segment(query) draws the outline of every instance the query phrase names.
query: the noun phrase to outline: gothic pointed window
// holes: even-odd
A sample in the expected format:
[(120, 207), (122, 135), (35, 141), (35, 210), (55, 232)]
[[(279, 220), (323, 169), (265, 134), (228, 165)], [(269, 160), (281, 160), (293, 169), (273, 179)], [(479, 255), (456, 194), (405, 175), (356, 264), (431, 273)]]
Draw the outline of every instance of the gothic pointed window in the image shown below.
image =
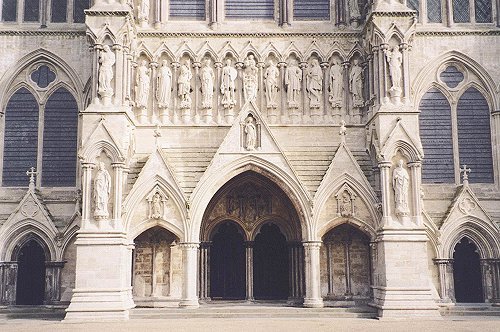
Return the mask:
[(303, 20), (330, 20), (330, 0), (293, 0), (293, 13), (294, 19)]
[(225, 18), (244, 18), (269, 19), (273, 19), (274, 15), (274, 0), (249, 0), (245, 1), (237, 0), (225, 0)]
[(199, 20), (204, 20), (206, 16), (205, 10), (206, 6), (206, 0), (170, 0), (169, 5), (169, 16), (172, 18)]
[(453, 12), (453, 21), (456, 23), (465, 23), (470, 22), (470, 13), (469, 0), (452, 0)]
[(476, 23), (491, 23), (492, 21), (492, 4), (491, 0), (474, 0), (475, 13), (475, 17)]
[(438, 23), (442, 22), (442, 17), (441, 8), (442, 8), (441, 4), (441, 0), (427, 0), (427, 18), (428, 22), (433, 23)]
[(451, 109), (450, 104), (444, 95), (437, 88), (431, 88), (423, 97), (419, 105), (420, 113), (419, 120), (420, 130), (420, 134), (425, 156), (422, 168), (422, 181), (425, 183), (451, 183), (455, 182), (452, 131)]
[(457, 110), (457, 121), (459, 153), (460, 165), (466, 164), (472, 171), (469, 175), (469, 181), (472, 183), (493, 183), (493, 171), (492, 152), (490, 122), (490, 113), (488, 103), (481, 93), (476, 88), (472, 87), (464, 92), (458, 101)]
[(37, 167), (38, 131), (39, 105), (37, 101), (32, 93), (26, 88), (22, 87), (14, 93), (7, 104), (5, 115), (5, 123), (4, 144), (3, 165), (2, 186), (27, 186), (27, 182), (26, 171), (31, 167)]
[(85, 15), (84, 10), (90, 8), (90, 0), (74, 0), (73, 5), (73, 22), (76, 23), (85, 23)]
[(38, 22), (40, 18), (40, 1), (38, 0), (24, 0), (24, 10), (23, 21), (26, 22)]
[(76, 169), (77, 131), (78, 107), (75, 99), (71, 93), (65, 88), (59, 88), (50, 96), (45, 106), (44, 119), (43, 144), (42, 173), (42, 186), (65, 186), (69, 187), (75, 185)]
[(15, 22), (17, 19), (17, 0), (3, 0), (2, 5), (2, 21), (5, 22)]
[(58, 23), (63, 23), (67, 21), (67, 15), (68, 1), (66, 0), (51, 0), (51, 22)]

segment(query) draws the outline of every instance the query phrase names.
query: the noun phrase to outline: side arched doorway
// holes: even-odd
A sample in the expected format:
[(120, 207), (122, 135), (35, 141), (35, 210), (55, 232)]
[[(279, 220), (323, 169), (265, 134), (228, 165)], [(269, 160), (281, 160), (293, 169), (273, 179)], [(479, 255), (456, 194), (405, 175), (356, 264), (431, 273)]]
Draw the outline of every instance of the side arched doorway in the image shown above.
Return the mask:
[(455, 247), (453, 257), (453, 272), (455, 296), (456, 302), (467, 303), (477, 303), (484, 302), (480, 257), (475, 244), (467, 238), (465, 236)]
[(33, 239), (26, 242), (20, 249), (17, 255), (18, 266), (16, 288), (16, 305), (40, 305), (44, 303), (45, 293), (45, 263), (46, 259), (45, 252), (41, 245), (35, 240)]
[(323, 245), (321, 248), (321, 282), (322, 296), (326, 299), (326, 304), (333, 305), (360, 305), (368, 303), (372, 296), (371, 289), (371, 277), (370, 240), (368, 236), (355, 227), (344, 223), (334, 228), (325, 234), (322, 239)]
[(201, 233), (200, 258), (200, 274), (199, 291), (201, 300), (285, 300), (299, 302), (303, 296), (304, 287), (303, 250), (301, 243), (301, 229), (298, 215), (291, 201), (279, 186), (264, 176), (255, 172), (248, 171), (233, 178), (216, 193), (209, 204), (203, 218)]
[(149, 307), (164, 306), (171, 301), (175, 302), (179, 300), (181, 295), (182, 255), (178, 245), (179, 240), (174, 234), (163, 228), (156, 226), (145, 231), (135, 238), (134, 242), (135, 246), (132, 259), (133, 274), (132, 281), (132, 289), (134, 300), (137, 306)]

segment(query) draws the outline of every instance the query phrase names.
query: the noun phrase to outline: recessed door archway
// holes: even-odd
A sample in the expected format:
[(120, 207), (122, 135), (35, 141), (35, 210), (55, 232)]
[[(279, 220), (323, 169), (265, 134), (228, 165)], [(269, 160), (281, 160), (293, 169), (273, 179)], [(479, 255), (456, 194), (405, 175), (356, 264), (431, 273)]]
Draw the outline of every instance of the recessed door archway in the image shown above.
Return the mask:
[(228, 181), (213, 197), (204, 215), (201, 232), (200, 259), (200, 300), (224, 299), (269, 300), (282, 300), (291, 299), (299, 301), (303, 294), (304, 287), (303, 266), (303, 248), (300, 244), (301, 238), (301, 229), (298, 215), (292, 203), (283, 190), (271, 180), (255, 172), (245, 172)]
[(455, 297), (457, 303), (479, 303), (484, 302), (484, 297), (482, 281), (482, 277), (480, 257), (477, 246), (465, 236), (455, 246), (453, 257), (453, 273)]
[(45, 265), (46, 257), (44, 249), (36, 240), (30, 239), (22, 245), (17, 254), (17, 263), (18, 265), (16, 287), (16, 305), (41, 305), (44, 303), (45, 295)]

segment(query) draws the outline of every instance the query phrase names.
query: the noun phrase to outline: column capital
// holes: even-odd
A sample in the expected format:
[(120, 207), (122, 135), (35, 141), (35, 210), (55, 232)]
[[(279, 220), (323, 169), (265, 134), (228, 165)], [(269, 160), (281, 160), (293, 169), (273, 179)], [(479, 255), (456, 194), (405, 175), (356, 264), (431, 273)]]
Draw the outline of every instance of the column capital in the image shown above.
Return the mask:
[(91, 162), (83, 162), (81, 163), (82, 167), (82, 168), (87, 169), (93, 169), (95, 167), (95, 163)]
[(179, 242), (179, 247), (183, 250), (195, 249), (199, 248), (200, 243), (196, 242), (181, 242), (180, 244)]
[(305, 241), (301, 243), (305, 247), (303, 248), (315, 249), (319, 249), (321, 247), (322, 243), (322, 241)]
[(447, 258), (436, 258), (432, 260), (434, 261), (434, 263), (439, 265), (442, 264), (452, 264), (454, 260), (455, 259)]
[(245, 248), (253, 248), (254, 244), (254, 241), (245, 241), (244, 244), (245, 244)]
[(420, 161), (410, 161), (412, 162), (408, 162), (407, 165), (409, 168), (418, 167), (416, 168), (421, 167), (422, 162)]
[(390, 168), (392, 166), (392, 162), (391, 161), (387, 161), (383, 160), (384, 161), (379, 161), (378, 163), (378, 167), (381, 168)]

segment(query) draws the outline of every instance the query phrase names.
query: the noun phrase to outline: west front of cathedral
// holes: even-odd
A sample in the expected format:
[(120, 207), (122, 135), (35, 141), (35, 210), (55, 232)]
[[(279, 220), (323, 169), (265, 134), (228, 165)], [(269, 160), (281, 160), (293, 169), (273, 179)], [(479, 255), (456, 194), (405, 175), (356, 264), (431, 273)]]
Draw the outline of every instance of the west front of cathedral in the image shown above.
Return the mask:
[(486, 0), (67, 0), (4, 0), (0, 11), (0, 306), (31, 305), (67, 307), (65, 320), (128, 319), (132, 307), (197, 307), (223, 301), (270, 301), (300, 307), (372, 306), (380, 318), (439, 317), (441, 309), (460, 303), (500, 304), (500, 21), (498, 1)]

